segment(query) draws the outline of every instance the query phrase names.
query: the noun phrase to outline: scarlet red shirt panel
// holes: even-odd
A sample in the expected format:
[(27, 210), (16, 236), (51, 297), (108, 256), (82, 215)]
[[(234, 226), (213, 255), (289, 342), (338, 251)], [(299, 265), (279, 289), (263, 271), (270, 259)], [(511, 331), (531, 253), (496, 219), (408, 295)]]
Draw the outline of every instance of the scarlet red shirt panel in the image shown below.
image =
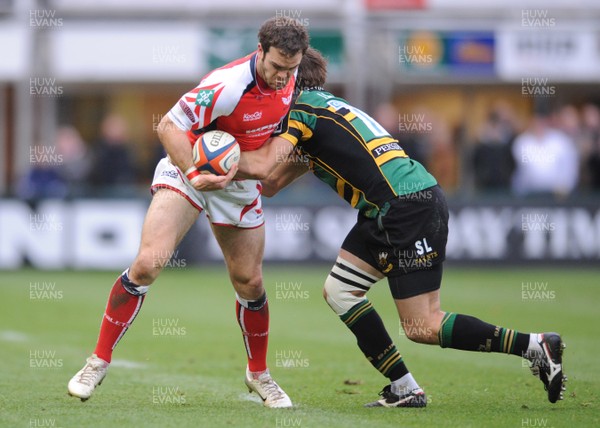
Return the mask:
[(195, 88), (183, 95), (169, 112), (168, 117), (181, 129), (188, 132), (189, 143), (193, 144), (201, 133), (213, 129), (220, 129), (233, 135), (237, 140), (242, 151), (257, 149), (266, 141), (289, 110), (296, 78), (296, 73), (284, 88), (276, 90), (269, 88), (256, 72), (257, 51), (247, 56), (234, 61), (207, 74)]

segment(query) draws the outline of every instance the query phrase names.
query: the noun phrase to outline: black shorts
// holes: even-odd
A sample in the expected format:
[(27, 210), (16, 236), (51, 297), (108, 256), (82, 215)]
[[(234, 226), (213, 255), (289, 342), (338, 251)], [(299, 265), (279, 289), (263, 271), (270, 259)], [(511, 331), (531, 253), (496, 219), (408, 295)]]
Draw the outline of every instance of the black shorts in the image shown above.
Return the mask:
[[(441, 280), (441, 264), (444, 260), (448, 233), (448, 211), (444, 194), (438, 185), (415, 193), (400, 196), (390, 201), (377, 218), (369, 219), (359, 213), (357, 223), (351, 230), (342, 244), (342, 248), (368, 263), (387, 276), (395, 298), (405, 298), (431, 291), (439, 288)], [(418, 276), (416, 272), (424, 272)]]

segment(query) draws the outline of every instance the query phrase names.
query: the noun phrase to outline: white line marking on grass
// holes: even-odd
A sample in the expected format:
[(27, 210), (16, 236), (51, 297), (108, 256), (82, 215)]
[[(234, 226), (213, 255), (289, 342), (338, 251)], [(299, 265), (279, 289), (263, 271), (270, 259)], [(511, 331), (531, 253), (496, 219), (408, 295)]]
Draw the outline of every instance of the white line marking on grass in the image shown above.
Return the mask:
[(17, 331), (5, 330), (4, 331), (0, 331), (0, 340), (11, 342), (25, 342), (29, 340), (29, 337), (25, 334)]
[(134, 361), (125, 360), (113, 359), (111, 362), (110, 366), (113, 367), (117, 367), (131, 369), (141, 369), (146, 368), (149, 366), (147, 364)]

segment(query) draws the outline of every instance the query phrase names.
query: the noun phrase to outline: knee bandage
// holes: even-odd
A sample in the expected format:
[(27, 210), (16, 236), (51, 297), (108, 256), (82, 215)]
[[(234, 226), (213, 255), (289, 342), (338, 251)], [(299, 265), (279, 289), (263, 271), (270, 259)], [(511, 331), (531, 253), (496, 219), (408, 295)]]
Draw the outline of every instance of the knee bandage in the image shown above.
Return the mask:
[(335, 264), (332, 269), (325, 282), (324, 288), (327, 295), (327, 302), (337, 315), (342, 315), (347, 312), (353, 307), (367, 298), (363, 296), (359, 297), (353, 294), (353, 292), (368, 292), (371, 286), (380, 279), (355, 266), (349, 262), (338, 257)]

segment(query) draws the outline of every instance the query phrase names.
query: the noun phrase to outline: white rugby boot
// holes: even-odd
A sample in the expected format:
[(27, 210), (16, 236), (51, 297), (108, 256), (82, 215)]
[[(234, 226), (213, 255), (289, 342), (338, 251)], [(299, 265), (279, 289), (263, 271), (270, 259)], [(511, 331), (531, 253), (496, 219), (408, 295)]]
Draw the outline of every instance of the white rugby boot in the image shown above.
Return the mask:
[(282, 389), (272, 378), (268, 369), (255, 378), (250, 371), (246, 367), (245, 383), (249, 390), (249, 392), (256, 392), (261, 398), (263, 400), (264, 406), (272, 408), (287, 408), (292, 407), (292, 403), (289, 397)]
[(86, 365), (72, 377), (68, 384), (68, 391), (69, 395), (80, 398), (83, 401), (89, 399), (96, 387), (101, 384), (107, 372), (109, 365), (107, 362), (99, 358), (95, 354), (86, 359)]

